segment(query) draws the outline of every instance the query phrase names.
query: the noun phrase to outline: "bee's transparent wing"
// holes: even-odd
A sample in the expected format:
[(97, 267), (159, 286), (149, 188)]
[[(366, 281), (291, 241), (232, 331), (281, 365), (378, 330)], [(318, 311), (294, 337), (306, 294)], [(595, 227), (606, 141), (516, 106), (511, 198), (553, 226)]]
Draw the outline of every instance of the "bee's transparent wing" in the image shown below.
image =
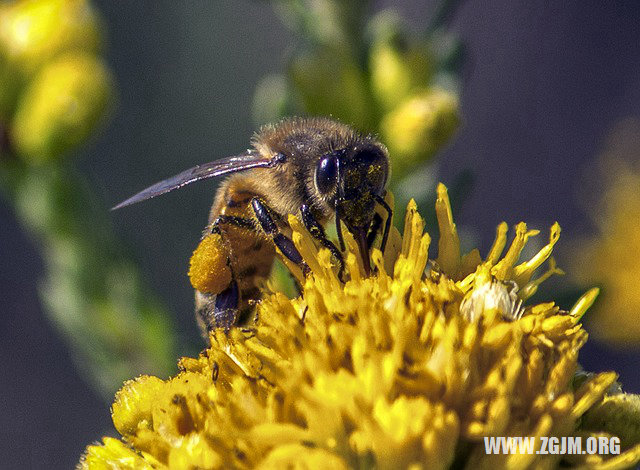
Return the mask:
[(131, 197), (113, 207), (112, 210), (116, 210), (166, 193), (194, 182), (230, 173), (256, 168), (272, 167), (284, 161), (284, 157), (281, 153), (267, 159), (262, 155), (251, 153), (247, 153), (241, 155), (224, 158), (193, 167), (165, 180), (159, 182), (143, 190)]

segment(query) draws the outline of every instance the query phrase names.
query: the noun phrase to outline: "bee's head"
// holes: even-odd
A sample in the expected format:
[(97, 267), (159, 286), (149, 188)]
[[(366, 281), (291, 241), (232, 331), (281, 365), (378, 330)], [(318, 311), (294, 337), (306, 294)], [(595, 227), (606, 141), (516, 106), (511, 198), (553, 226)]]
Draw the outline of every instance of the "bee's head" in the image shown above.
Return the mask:
[[(315, 172), (314, 182), (316, 190), (329, 202), (335, 210), (337, 224), (341, 219), (353, 234), (360, 245), (361, 251), (369, 249), (366, 243), (367, 234), (375, 213), (375, 205), (384, 195), (389, 172), (389, 163), (386, 149), (380, 144), (371, 140), (360, 140), (351, 145), (325, 154), (319, 159)], [(365, 265), (369, 264), (367, 255)]]

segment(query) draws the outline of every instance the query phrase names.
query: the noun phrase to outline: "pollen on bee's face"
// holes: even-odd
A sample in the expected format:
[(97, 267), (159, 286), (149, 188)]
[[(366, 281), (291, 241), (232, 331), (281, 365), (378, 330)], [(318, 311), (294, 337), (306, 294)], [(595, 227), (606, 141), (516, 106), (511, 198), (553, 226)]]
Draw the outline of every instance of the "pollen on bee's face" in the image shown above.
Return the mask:
[(354, 189), (360, 186), (361, 182), (361, 177), (360, 172), (356, 169), (351, 169), (347, 171), (346, 170), (344, 178), (346, 188), (350, 189)]
[(353, 227), (362, 227), (368, 225), (371, 221), (375, 205), (375, 201), (370, 193), (363, 193), (354, 198), (342, 201), (341, 208), (346, 221)]

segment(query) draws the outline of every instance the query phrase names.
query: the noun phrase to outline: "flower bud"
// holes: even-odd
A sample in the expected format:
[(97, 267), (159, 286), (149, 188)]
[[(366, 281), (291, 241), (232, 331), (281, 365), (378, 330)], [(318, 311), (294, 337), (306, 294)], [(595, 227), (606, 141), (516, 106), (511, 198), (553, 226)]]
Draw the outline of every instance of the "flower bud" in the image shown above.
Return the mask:
[(387, 12), (382, 13), (372, 20), (370, 27), (373, 37), (369, 55), (369, 65), (372, 92), (384, 111), (389, 111), (399, 104), (412, 93), (419, 89), (427, 86), (432, 74), (432, 61), (426, 46), (411, 42), (398, 17), (392, 12)]
[(112, 94), (112, 80), (104, 64), (95, 58), (82, 54), (75, 53), (62, 56), (46, 66), (38, 73), (19, 99), (12, 127), (13, 146), (28, 163), (37, 164), (54, 160), (81, 143), (90, 135), (105, 113)]
[(640, 427), (638, 424), (640, 421), (640, 395), (624, 393), (617, 393), (617, 394), (605, 396), (601, 402), (597, 404), (584, 414), (582, 418), (581, 428), (587, 430), (594, 432), (604, 432), (619, 437), (622, 447), (627, 449), (640, 442)]
[(94, 53), (100, 45), (99, 18), (86, 0), (23, 0), (12, 3), (0, 13), (0, 43), (5, 49), (11, 63), (16, 64), (25, 77), (32, 74), (41, 66), (60, 53), (71, 50), (81, 50)]
[(362, 22), (366, 14), (367, 2), (361, 1), (329, 0), (285, 0), (283, 1), (272, 2), (275, 10), (281, 17), (282, 21), (297, 34), (314, 44), (329, 45), (340, 48), (349, 48), (355, 43), (362, 29)]
[(425, 90), (413, 96), (383, 117), (381, 124), (381, 134), (388, 148), (393, 162), (394, 174), (401, 177), (409, 169), (431, 158), (437, 150), (447, 142), (459, 124), (458, 103), (457, 97), (451, 93), (441, 89), (435, 89)]

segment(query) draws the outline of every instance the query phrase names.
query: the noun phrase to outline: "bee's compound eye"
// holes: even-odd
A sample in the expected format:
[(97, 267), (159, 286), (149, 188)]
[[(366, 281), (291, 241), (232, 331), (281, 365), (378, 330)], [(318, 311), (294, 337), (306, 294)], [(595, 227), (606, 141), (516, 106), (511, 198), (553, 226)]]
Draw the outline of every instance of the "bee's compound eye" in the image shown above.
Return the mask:
[(365, 150), (360, 152), (356, 156), (356, 160), (362, 163), (367, 164), (373, 164), (381, 158), (380, 153), (374, 150)]
[(338, 168), (338, 161), (336, 155), (331, 155), (323, 158), (318, 164), (315, 176), (315, 182), (318, 190), (324, 194), (331, 192), (335, 186), (337, 178)]
[(385, 155), (376, 147), (364, 149), (355, 155), (355, 160), (366, 174), (366, 178), (373, 191), (378, 194), (382, 194), (388, 175), (388, 168)]
[(384, 154), (381, 150), (376, 147), (369, 147), (360, 150), (356, 153), (354, 157), (354, 161), (362, 165), (372, 165), (379, 164), (385, 160)]

